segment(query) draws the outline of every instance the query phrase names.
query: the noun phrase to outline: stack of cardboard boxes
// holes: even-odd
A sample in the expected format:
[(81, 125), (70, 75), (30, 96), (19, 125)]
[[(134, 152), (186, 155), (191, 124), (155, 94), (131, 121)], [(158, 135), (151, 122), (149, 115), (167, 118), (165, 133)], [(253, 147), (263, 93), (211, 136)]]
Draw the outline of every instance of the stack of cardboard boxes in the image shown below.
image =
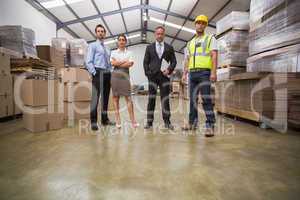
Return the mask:
[(10, 71), (10, 56), (6, 55), (7, 54), (0, 53), (0, 103), (1, 101), (0, 108), (0, 118), (8, 117), (13, 115), (13, 94), (12, 81), (12, 77)]
[(35, 132), (40, 132), (59, 129), (63, 128), (63, 113), (62, 100), (60, 90), (60, 84), (58, 80), (48, 80), (28, 79), (24, 78), (21, 85), (21, 90), (20, 97), (23, 103), (24, 108), (23, 111), (23, 119), (24, 127), (30, 131)]
[(74, 39), (70, 40), (70, 66), (73, 67), (84, 67), (85, 59), (87, 51), (88, 46), (87, 42), (83, 39)]
[(238, 12), (234, 11), (229, 14), (217, 22), (217, 27), (218, 49), (218, 67), (217, 74), (218, 80), (228, 80), (233, 74), (241, 73), (246, 71), (246, 61), (248, 57), (248, 41), (249, 19), (249, 12)]
[(35, 44), (35, 34), (33, 30), (19, 26), (0, 26), (0, 46), (18, 52), (27, 57), (33, 57), (35, 58), (37, 56)]
[(252, 0), (250, 7), (250, 22), (249, 45), (249, 52), (250, 56), (247, 62), (247, 72), (300, 72), (300, 64), (299, 59), (300, 53), (300, 17), (299, 13), (300, 7), (300, 1), (294, 0), (272, 0), (266, 1), (256, 0)]
[(37, 54), (40, 59), (50, 62), (57, 70), (58, 71), (65, 67), (65, 54), (63, 53), (59, 50), (55, 48), (48, 45), (38, 45), (37, 48)]
[(60, 68), (66, 67), (70, 66), (70, 44), (68, 39), (64, 38), (52, 38), (51, 45), (51, 46), (53, 49), (53, 54), (51, 62), (56, 66)]
[(264, 1), (256, 0), (252, 0), (250, 8), (249, 50), (250, 57), (247, 60), (247, 73), (239, 73), (231, 76), (229, 80), (216, 83), (217, 96), (216, 107), (218, 111), (264, 123), (276, 129), (283, 130), (292, 123), (299, 127), (300, 123), (298, 116), (300, 116), (300, 99), (300, 92), (299, 88), (300, 80), (299, 74), (294, 72), (299, 72), (300, 26), (300, 17), (299, 13), (300, 5), (300, 1), (276, 0)]
[[(287, 118), (288, 122), (300, 127), (300, 118), (298, 118), (300, 111), (300, 104), (295, 102), (300, 102), (300, 92), (299, 85), (300, 79), (299, 75), (300, 69), (300, 64), (299, 60), (300, 54), (300, 16), (299, 12), (300, 6), (300, 1), (294, 0), (270, 0), (268, 1), (252, 0), (250, 6), (250, 22), (249, 45), (249, 52), (250, 56), (247, 61), (247, 72), (270, 72), (274, 73), (272, 82), (278, 82), (278, 80), (285, 80), (280, 87), (273, 88), (274, 94), (282, 88), (288, 91), (288, 93), (285, 98), (287, 108), (287, 112), (281, 112), (282, 118)], [(282, 100), (281, 96), (274, 96), (274, 100), (279, 105)]]
[(87, 70), (79, 68), (64, 68), (62, 72), (62, 81), (64, 85), (64, 119), (70, 120), (74, 120), (85, 119), (89, 118), (90, 110), (90, 104), (92, 88), (91, 78)]

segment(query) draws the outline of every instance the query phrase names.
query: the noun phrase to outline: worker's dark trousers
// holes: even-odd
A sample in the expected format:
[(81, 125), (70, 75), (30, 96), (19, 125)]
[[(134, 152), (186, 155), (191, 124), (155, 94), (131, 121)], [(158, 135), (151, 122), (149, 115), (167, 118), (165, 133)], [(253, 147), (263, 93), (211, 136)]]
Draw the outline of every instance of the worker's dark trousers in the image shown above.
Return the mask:
[(205, 112), (206, 118), (206, 122), (205, 127), (210, 128), (214, 127), (215, 121), (215, 115), (213, 110), (213, 106), (212, 102), (211, 93), (210, 70), (201, 70), (203, 71), (190, 72), (189, 75), (189, 90), (190, 102), (189, 123), (191, 125), (198, 125), (198, 101), (199, 91), (201, 95), (203, 108)]
[(96, 74), (93, 76), (92, 81), (92, 93), (91, 108), (90, 117), (91, 123), (97, 123), (98, 114), (97, 110), (99, 101), (99, 97), (101, 96), (101, 123), (103, 124), (107, 122), (108, 121), (108, 117), (107, 113), (108, 107), (109, 98), (111, 85), (111, 72), (107, 70), (101, 69), (96, 69)]

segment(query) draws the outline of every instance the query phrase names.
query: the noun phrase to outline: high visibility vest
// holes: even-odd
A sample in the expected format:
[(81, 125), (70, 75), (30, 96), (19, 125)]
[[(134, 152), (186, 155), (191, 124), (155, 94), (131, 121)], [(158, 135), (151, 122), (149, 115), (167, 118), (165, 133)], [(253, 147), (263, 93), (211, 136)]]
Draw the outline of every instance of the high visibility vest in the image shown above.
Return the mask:
[(212, 67), (212, 60), (210, 52), (210, 42), (211, 44), (212, 35), (208, 35), (206, 34), (203, 36), (204, 38), (202, 43), (196, 43), (197, 41), (195, 36), (188, 44), (188, 49), (190, 53), (189, 62), (189, 70), (198, 69), (211, 69)]

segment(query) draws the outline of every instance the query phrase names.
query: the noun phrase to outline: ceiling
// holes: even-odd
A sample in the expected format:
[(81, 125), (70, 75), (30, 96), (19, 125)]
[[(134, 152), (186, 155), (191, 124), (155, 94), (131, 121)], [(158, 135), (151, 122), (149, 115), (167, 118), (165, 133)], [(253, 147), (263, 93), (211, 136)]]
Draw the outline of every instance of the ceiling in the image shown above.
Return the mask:
[(175, 51), (182, 53), (187, 41), (191, 39), (193, 35), (193, 31), (194, 27), (193, 20), (198, 14), (206, 14), (209, 18), (209, 26), (206, 32), (215, 33), (215, 26), (217, 21), (232, 11), (248, 11), (250, 6), (250, 0), (158, 0), (66, 0), (25, 0), (57, 24), (57, 29), (63, 29), (76, 38), (84, 38), (87, 42), (95, 41), (94, 27), (98, 24), (103, 24), (107, 30), (107, 36), (106, 43), (112, 48), (116, 47), (115, 37), (124, 32), (129, 38), (129, 45), (134, 45), (142, 43), (150, 43), (155, 41), (153, 32), (157, 26), (162, 25), (166, 27), (166, 41), (174, 46)]

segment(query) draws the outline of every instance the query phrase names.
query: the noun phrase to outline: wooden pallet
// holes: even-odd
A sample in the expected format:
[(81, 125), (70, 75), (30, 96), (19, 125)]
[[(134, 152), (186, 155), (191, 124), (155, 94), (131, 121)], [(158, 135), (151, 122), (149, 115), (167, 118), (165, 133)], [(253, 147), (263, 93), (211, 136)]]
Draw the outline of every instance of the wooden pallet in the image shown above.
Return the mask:
[(228, 114), (234, 116), (249, 120), (256, 122), (261, 122), (260, 118), (260, 114), (258, 112), (250, 111), (249, 111), (238, 109), (226, 107), (225, 106), (223, 107), (216, 104), (215, 107), (215, 109), (219, 112), (224, 114)]

